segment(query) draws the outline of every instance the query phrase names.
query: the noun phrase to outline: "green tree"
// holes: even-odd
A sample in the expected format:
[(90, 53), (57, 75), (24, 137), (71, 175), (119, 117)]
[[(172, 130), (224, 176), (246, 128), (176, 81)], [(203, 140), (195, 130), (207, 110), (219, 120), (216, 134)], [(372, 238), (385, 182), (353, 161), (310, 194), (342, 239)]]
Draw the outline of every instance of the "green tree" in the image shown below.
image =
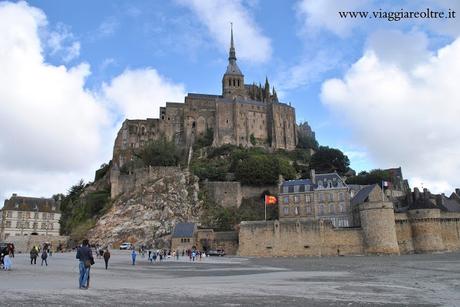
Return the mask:
[(342, 175), (348, 171), (350, 162), (347, 156), (342, 153), (339, 149), (332, 148), (325, 146), (320, 146), (318, 150), (312, 155), (310, 162), (310, 169), (315, 169), (316, 172), (321, 173), (328, 173), (336, 171), (338, 173)]
[(368, 172), (364, 171), (360, 172), (357, 176), (353, 176), (347, 179), (346, 183), (351, 184), (368, 185), (373, 184), (377, 184), (381, 185), (382, 181), (386, 181), (393, 182), (393, 178), (392, 178), (390, 173), (387, 171), (379, 169), (375, 169)]
[(259, 185), (274, 184), (277, 182), (279, 173), (279, 165), (278, 160), (274, 157), (267, 155), (254, 155), (240, 162), (236, 168), (235, 176), (242, 184), (251, 185)]
[(169, 142), (162, 138), (161, 140), (150, 142), (135, 155), (141, 160), (142, 160), (145, 166), (177, 166), (181, 160), (182, 154), (180, 149), (176, 146), (174, 142)]

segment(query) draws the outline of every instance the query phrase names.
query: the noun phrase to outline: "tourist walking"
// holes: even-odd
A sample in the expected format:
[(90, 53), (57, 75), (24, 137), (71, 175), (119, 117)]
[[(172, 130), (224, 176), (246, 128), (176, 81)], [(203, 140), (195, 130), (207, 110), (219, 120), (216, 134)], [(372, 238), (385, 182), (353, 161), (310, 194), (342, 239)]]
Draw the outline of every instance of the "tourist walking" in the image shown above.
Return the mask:
[(48, 256), (47, 251), (48, 250), (44, 249), (41, 255), (42, 263), (41, 261), (41, 266), (43, 266), (44, 261), (47, 267), (48, 264), (47, 263), (47, 258)]
[(109, 253), (108, 249), (106, 249), (103, 254), (103, 256), (105, 263), (105, 268), (107, 271), (108, 267), (108, 262), (110, 258), (110, 251)]
[(31, 265), (34, 264), (36, 264), (36, 262), (38, 255), (38, 251), (36, 247), (35, 246), (33, 247), (32, 248), (30, 252)]
[(90, 269), (91, 266), (94, 262), (94, 260), (91, 249), (89, 246), (89, 241), (86, 239), (84, 239), (81, 246), (77, 250), (76, 258), (79, 260), (79, 269), (80, 273), (79, 278), (79, 289), (87, 289), (89, 285), (89, 281)]
[(135, 265), (136, 257), (137, 255), (135, 249), (133, 249), (131, 255), (132, 261), (132, 265)]
[(12, 262), (9, 254), (6, 254), (3, 258), (3, 268), (5, 271), (10, 270), (11, 270), (12, 264)]

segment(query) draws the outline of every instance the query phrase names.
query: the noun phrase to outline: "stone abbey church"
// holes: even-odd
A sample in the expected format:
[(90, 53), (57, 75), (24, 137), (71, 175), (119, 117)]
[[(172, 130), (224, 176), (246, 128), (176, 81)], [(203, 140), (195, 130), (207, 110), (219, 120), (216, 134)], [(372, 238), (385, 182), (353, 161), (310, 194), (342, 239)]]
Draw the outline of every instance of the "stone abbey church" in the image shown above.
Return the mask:
[(296, 147), (297, 139), (295, 109), (289, 105), (279, 102), (275, 89), (271, 90), (267, 79), (264, 86), (252, 84), (245, 84), (244, 76), (236, 62), (236, 54), (233, 39), (233, 30), (231, 36), (228, 65), (222, 79), (222, 95), (216, 95), (189, 93), (185, 98), (185, 103), (167, 102), (165, 107), (160, 107), (160, 119), (148, 118), (144, 120), (125, 120), (115, 140), (113, 161), (120, 167), (129, 160), (134, 149), (143, 147), (147, 142), (164, 138), (189, 148), (198, 139), (203, 137), (208, 133), (213, 133), (213, 146), (217, 147), (226, 144), (241, 145), (246, 147), (261, 146), (273, 149), (281, 149), (292, 150)]

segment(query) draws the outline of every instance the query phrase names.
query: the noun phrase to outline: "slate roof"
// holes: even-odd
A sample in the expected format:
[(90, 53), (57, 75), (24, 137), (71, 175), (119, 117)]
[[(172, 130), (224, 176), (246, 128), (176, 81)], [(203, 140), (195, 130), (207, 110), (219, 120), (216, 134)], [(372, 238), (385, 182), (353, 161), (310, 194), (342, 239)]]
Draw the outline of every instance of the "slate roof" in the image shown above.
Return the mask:
[(193, 223), (178, 223), (177, 225), (176, 223), (172, 236), (173, 238), (182, 237), (193, 237), (196, 227), (197, 226)]
[(448, 198), (443, 195), (441, 195), (442, 200), (442, 204), (438, 203), (438, 205), (442, 211), (453, 212), (460, 212), (460, 204), (457, 200), (452, 198)]
[(296, 180), (292, 180), (284, 181), (282, 185), (283, 186), (288, 186), (305, 185), (313, 185), (312, 181), (309, 179), (300, 179)]
[[(315, 181), (318, 187), (321, 180), (323, 187), (327, 187), (327, 185), (329, 181), (332, 183), (332, 187), (336, 188), (337, 187), (346, 187), (345, 183), (340, 176), (336, 173), (327, 173), (323, 174), (316, 174), (315, 177)], [(341, 184), (341, 186), (339, 186), (339, 181)]]
[(437, 206), (431, 201), (428, 199), (422, 197), (418, 199), (413, 203), (409, 206), (408, 210), (419, 209), (442, 209), (441, 207)]
[(360, 190), (358, 192), (353, 198), (351, 201), (351, 206), (355, 206), (361, 204), (365, 202), (369, 196), (369, 195), (376, 185), (376, 184), (372, 185), (369, 185), (364, 187)]
[(3, 210), (23, 211), (44, 212), (56, 213), (60, 213), (60, 209), (54, 199), (50, 198), (40, 198), (20, 196), (13, 196), (9, 199), (5, 200)]

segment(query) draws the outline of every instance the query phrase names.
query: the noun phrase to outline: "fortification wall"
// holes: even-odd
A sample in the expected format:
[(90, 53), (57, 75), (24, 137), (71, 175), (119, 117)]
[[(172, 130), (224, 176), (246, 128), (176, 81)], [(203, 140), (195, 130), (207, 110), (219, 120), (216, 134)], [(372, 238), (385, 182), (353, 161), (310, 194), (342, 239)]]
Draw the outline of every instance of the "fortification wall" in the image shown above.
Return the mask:
[(414, 210), (409, 210), (408, 215), (412, 228), (414, 247), (414, 251), (417, 253), (440, 251), (446, 250), (441, 236), (440, 209), (416, 209)]
[(442, 212), (440, 220), (441, 232), (442, 241), (444, 242), (444, 246), (447, 250), (451, 251), (456, 250), (460, 250), (460, 213), (446, 212)]
[(110, 178), (111, 186), (111, 198), (113, 199), (118, 196), (128, 191), (133, 191), (137, 186), (142, 185), (152, 180), (161, 179), (162, 177), (171, 176), (177, 173), (183, 171), (178, 167), (150, 167), (145, 168), (137, 169), (131, 174), (122, 174), (118, 171), (112, 170)]
[(245, 198), (260, 197), (264, 191), (268, 191), (272, 194), (278, 194), (278, 190), (279, 190), (277, 185), (269, 185), (265, 186), (257, 186), (259, 187), (251, 186), (241, 186), (241, 192), (242, 198)]
[(334, 229), (331, 223), (315, 220), (291, 220), (289, 221), (265, 221), (243, 222), (240, 225), (239, 240), (239, 255), (246, 256), (258, 256), (262, 257), (277, 256), (321, 256), (363, 254), (363, 237), (361, 229), (357, 228), (341, 229)]
[(395, 227), (398, 245), (401, 254), (410, 254), (414, 252), (413, 237), (411, 225), (408, 218), (406, 213), (395, 213)]
[(31, 250), (33, 246), (38, 246), (43, 247), (43, 244), (47, 242), (51, 244), (52, 251), (55, 251), (60, 243), (65, 247), (66, 247), (69, 237), (67, 236), (33, 235), (28, 236), (12, 236), (8, 238), (8, 243), (13, 243), (15, 246), (15, 253), (27, 253)]
[(391, 202), (366, 202), (359, 206), (361, 225), (364, 235), (365, 249), (366, 253), (373, 254), (399, 254), (399, 250), (395, 227), (395, 219), (393, 205)]
[(240, 207), (242, 198), (241, 187), (240, 182), (234, 182), (228, 181), (230, 182), (206, 182), (202, 185), (207, 192), (208, 198), (218, 204), (224, 207)]

